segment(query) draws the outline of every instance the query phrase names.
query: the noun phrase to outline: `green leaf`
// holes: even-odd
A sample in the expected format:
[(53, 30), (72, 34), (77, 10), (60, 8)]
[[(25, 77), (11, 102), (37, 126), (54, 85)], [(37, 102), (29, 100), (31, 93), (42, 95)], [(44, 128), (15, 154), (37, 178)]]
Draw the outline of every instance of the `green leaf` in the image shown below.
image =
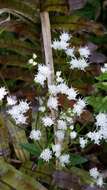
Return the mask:
[(88, 161), (86, 158), (76, 154), (71, 154), (70, 159), (72, 167), (73, 166), (80, 165)]
[(33, 155), (39, 156), (41, 151), (40, 150), (35, 144), (31, 143), (27, 143), (25, 144), (20, 144), (20, 146), (24, 149), (25, 149)]
[(45, 10), (46, 11), (50, 11), (54, 12), (55, 11), (56, 12), (67, 13), (68, 9), (68, 6), (65, 0), (46, 0), (44, 1), (45, 0), (41, 1), (41, 11)]
[[(29, 175), (28, 174), (26, 175), (20, 171), (16, 169), (11, 165), (0, 159), (0, 183), (1, 181), (5, 184), (8, 185), (11, 189), (18, 190), (26, 190), (24, 189), (29, 190), (46, 190), (48, 189), (43, 186), (43, 185), (36, 181), (36, 179), (35, 179)], [(2, 190), (5, 190), (3, 187)], [(5, 189), (8, 190), (10, 189)]]
[(71, 169), (70, 169), (73, 174), (79, 177), (82, 184), (84, 185), (85, 184), (89, 184), (89, 185), (93, 183), (94, 185), (95, 181), (90, 175), (89, 172), (86, 171), (86, 170), (79, 168), (75, 167), (71, 167)]
[(2, 12), (10, 12), (14, 14), (15, 14), (19, 15), (18, 14), (23, 16), (34, 22), (35, 22), (37, 17), (36, 16), (36, 12), (38, 5), (37, 1), (36, 3), (35, 1), (35, 5), (33, 0), (29, 1), (31, 2), (27, 1), (12, 0), (6, 1), (8, 0), (0, 0), (0, 8)]
[(103, 83), (99, 83), (95, 84), (96, 87), (103, 90), (107, 91), (107, 82), (101, 82)]
[(107, 96), (104, 97), (104, 98), (101, 96), (95, 97), (97, 96), (89, 96), (91, 97), (87, 97), (86, 99), (89, 105), (91, 105), (94, 109), (94, 111), (98, 113), (99, 112), (107, 112)]
[(97, 80), (102, 81), (107, 80), (107, 72), (105, 72), (100, 75), (101, 76), (96, 77)]
[(87, 2), (86, 6), (82, 9), (76, 12), (75, 14), (76, 14), (83, 17), (90, 19), (96, 20), (97, 17), (99, 12), (100, 12), (101, 5), (100, 4), (100, 0), (87, 0)]

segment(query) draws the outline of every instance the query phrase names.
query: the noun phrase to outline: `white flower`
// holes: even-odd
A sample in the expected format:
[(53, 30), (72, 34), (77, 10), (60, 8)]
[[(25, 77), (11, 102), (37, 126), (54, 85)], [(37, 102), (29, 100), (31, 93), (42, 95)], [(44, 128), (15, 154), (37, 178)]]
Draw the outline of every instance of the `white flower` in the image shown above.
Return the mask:
[(63, 83), (64, 81), (62, 77), (57, 77), (56, 80), (57, 83)]
[(50, 94), (52, 95), (56, 95), (58, 91), (57, 88), (57, 86), (55, 85), (49, 85), (49, 88), (48, 86)]
[(52, 149), (55, 154), (56, 157), (58, 158), (60, 156), (61, 152), (61, 145), (59, 144), (54, 144), (56, 145), (52, 145)]
[(74, 125), (71, 125), (70, 128), (72, 131), (74, 129)]
[(27, 117), (23, 115), (30, 109), (28, 108), (30, 108), (28, 103), (25, 101), (20, 101), (18, 105), (14, 105), (12, 108), (7, 111), (15, 121), (17, 125), (18, 124), (26, 124), (26, 121)]
[(74, 48), (67, 48), (66, 53), (67, 55), (71, 57), (75, 57), (74, 54)]
[(15, 105), (17, 103), (16, 96), (7, 96), (7, 104), (10, 105)]
[(70, 155), (68, 154), (64, 154), (60, 156), (59, 159), (60, 162), (62, 166), (65, 166), (65, 164), (69, 164), (70, 160)]
[(0, 87), (0, 101), (3, 101), (1, 100), (5, 97), (4, 96), (8, 94), (8, 93), (5, 87)]
[(56, 74), (57, 77), (60, 77), (61, 75), (61, 71), (57, 71)]
[(107, 72), (107, 68), (103, 67), (101, 67), (101, 72), (103, 73)]
[(58, 129), (65, 130), (67, 129), (67, 126), (65, 121), (63, 120), (58, 120)]
[(94, 178), (95, 179), (97, 179), (100, 174), (97, 168), (95, 168), (97, 167), (93, 168), (89, 170), (90, 176)]
[(34, 81), (42, 85), (43, 87), (46, 79), (46, 78), (43, 74), (39, 73), (35, 76)]
[(37, 75), (35, 75), (34, 81), (41, 84), (43, 87), (44, 85), (44, 83), (46, 79), (50, 76), (51, 72), (49, 67), (48, 66), (39, 64), (38, 67), (38, 71)]
[(60, 37), (61, 42), (62, 41), (65, 41), (66, 42), (70, 40), (70, 37), (68, 33), (67, 32), (63, 32)]
[(89, 57), (90, 53), (90, 51), (88, 47), (83, 47), (79, 48), (80, 57), (81, 56), (87, 58)]
[(28, 63), (34, 66), (37, 65), (37, 62), (32, 59), (29, 59)]
[(29, 102), (28, 104), (26, 100), (24, 101), (22, 100), (19, 102), (18, 109), (20, 112), (20, 113), (24, 114), (22, 113), (25, 113), (30, 109), (29, 104)]
[(70, 135), (71, 139), (75, 139), (77, 136), (77, 132), (73, 131), (69, 133), (71, 134)]
[(37, 64), (37, 62), (35, 61), (33, 61), (33, 66), (36, 66)]
[(91, 169), (90, 169), (89, 173), (90, 171), (90, 176), (91, 176), (96, 180), (96, 184), (100, 187), (102, 187), (104, 183), (103, 181), (103, 177), (101, 173), (100, 173), (96, 167)]
[(86, 105), (86, 104), (85, 100), (81, 99), (79, 99), (75, 105), (74, 103), (73, 113), (76, 113), (79, 117), (81, 115), (84, 110), (84, 109)]
[(43, 116), (42, 121), (45, 127), (49, 127), (53, 125), (54, 123), (52, 119), (48, 116), (45, 117), (44, 118)]
[(68, 43), (64, 42), (66, 41), (60, 41), (57, 40), (53, 41), (52, 47), (55, 49), (62, 50), (63, 50), (67, 49)]
[(40, 140), (41, 136), (41, 134), (40, 130), (37, 130), (33, 129), (30, 134), (30, 138), (36, 141), (39, 140)]
[(65, 118), (67, 122), (69, 122), (71, 125), (73, 123), (73, 119), (70, 117), (66, 116), (66, 118)]
[(61, 75), (61, 71), (57, 71), (56, 74), (56, 82), (59, 83), (63, 83), (64, 80), (62, 79)]
[(107, 72), (107, 64), (106, 62), (102, 68), (101, 66), (101, 70), (104, 74), (104, 72)]
[(100, 187), (102, 187), (104, 183), (103, 181), (103, 177), (101, 176), (100, 175), (96, 182), (96, 184)]
[(47, 103), (48, 108), (57, 110), (58, 106), (58, 102), (57, 97), (50, 96)]
[(69, 88), (67, 92), (68, 96), (66, 97), (70, 100), (75, 100), (77, 95), (77, 93), (73, 88)]
[(49, 66), (39, 64), (38, 67), (38, 72), (43, 75), (43, 76), (48, 77), (51, 73)]
[(57, 88), (59, 93), (66, 94), (67, 93), (69, 88), (68, 87), (65, 83), (61, 83), (59, 84), (58, 84)]
[(64, 139), (65, 133), (63, 130), (58, 130), (58, 132), (57, 130), (55, 134), (58, 139), (58, 141), (62, 141)]
[(45, 112), (46, 108), (44, 106), (40, 106), (39, 109), (40, 112)]
[(49, 148), (45, 148), (47, 149), (44, 149), (40, 155), (40, 158), (47, 162), (49, 162), (49, 161), (52, 157), (52, 152)]
[(71, 69), (76, 69), (76, 68), (80, 70), (85, 70), (85, 68), (89, 66), (89, 63), (85, 60), (87, 59), (82, 58), (76, 59), (78, 58), (75, 58), (70, 61)]
[(81, 137), (79, 140), (80, 146), (81, 148), (85, 148), (86, 145), (88, 141), (86, 141), (88, 140)]
[(101, 135), (103, 136), (101, 137), (105, 140), (107, 140), (107, 126), (105, 127), (103, 127), (99, 130)]
[(107, 114), (105, 113), (99, 113), (96, 117), (96, 124), (95, 122), (96, 126), (104, 127), (107, 127)]
[(20, 114), (16, 119), (15, 117), (16, 124), (26, 124), (27, 117), (22, 114)]
[(97, 131), (89, 132), (87, 135), (87, 137), (91, 139), (92, 142), (93, 140), (95, 144), (100, 144), (100, 142), (103, 137), (103, 136), (100, 130), (99, 131), (95, 132)]
[(28, 60), (28, 62), (29, 64), (33, 64), (33, 60), (34, 61), (32, 58)]
[(33, 59), (36, 59), (37, 57), (37, 56), (34, 52), (33, 54)]

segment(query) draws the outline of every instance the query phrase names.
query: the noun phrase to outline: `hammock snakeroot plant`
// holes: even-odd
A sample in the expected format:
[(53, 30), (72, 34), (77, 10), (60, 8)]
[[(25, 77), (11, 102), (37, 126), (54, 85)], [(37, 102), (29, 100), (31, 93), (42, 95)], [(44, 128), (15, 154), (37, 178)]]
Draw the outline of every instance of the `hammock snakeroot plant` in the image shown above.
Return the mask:
[[(72, 85), (68, 85), (68, 83), (62, 76), (63, 73), (60, 71), (56, 71), (54, 78), (54, 83), (47, 85), (47, 80), (50, 76), (52, 71), (48, 65), (41, 64), (37, 64), (36, 60), (36, 54), (33, 54), (33, 58), (29, 60), (28, 64), (32, 64), (35, 67), (37, 67), (37, 72), (34, 79), (35, 83), (39, 84), (40, 88), (44, 88), (47, 87), (47, 93), (46, 97), (40, 100), (40, 105), (38, 111), (40, 114), (40, 121), (42, 127), (46, 129), (47, 133), (52, 134), (48, 137), (51, 139), (47, 139), (48, 143), (45, 148), (43, 148), (37, 158), (41, 160), (48, 163), (53, 161), (54, 163), (57, 159), (60, 168), (66, 167), (70, 168), (69, 167), (72, 161), (71, 156), (71, 150), (69, 150), (69, 143), (79, 144), (81, 149), (83, 149), (91, 143), (99, 144), (103, 140), (107, 140), (107, 113), (101, 113), (95, 114), (95, 131), (90, 131), (84, 135), (80, 135), (75, 127), (75, 118), (81, 116), (87, 108), (87, 102), (85, 98), (80, 96), (78, 89), (73, 88)], [(80, 47), (78, 50), (78, 56), (76, 56), (76, 51), (75, 47), (69, 49), (69, 41), (71, 37), (68, 33), (63, 32), (60, 36), (60, 39), (52, 42), (52, 48), (59, 51), (64, 51), (69, 60), (68, 64), (70, 69), (76, 69), (81, 70), (85, 72), (89, 64), (88, 59), (90, 55), (90, 50), (86, 47)], [(25, 114), (29, 109), (30, 107), (26, 100), (24, 102), (23, 100), (18, 102), (15, 97), (8, 96), (9, 92), (4, 87), (0, 87), (0, 101), (2, 102), (4, 97), (7, 96), (7, 105), (8, 109), (7, 113), (14, 119), (17, 125), (22, 124), (27, 124), (27, 117)], [(104, 183), (103, 180), (103, 176), (96, 168), (92, 168), (89, 172), (91, 177), (93, 177), (94, 181), (98, 186), (102, 187)], [(36, 128), (31, 131), (29, 136), (32, 141), (40, 143), (39, 142), (43, 137), (42, 131)], [(59, 97), (60, 95), (64, 95), (68, 101), (72, 101), (74, 102), (72, 107), (68, 107), (67, 106), (65, 110), (60, 104)], [(57, 113), (55, 118), (52, 117), (52, 111)], [(67, 147), (64, 145), (67, 138)]]

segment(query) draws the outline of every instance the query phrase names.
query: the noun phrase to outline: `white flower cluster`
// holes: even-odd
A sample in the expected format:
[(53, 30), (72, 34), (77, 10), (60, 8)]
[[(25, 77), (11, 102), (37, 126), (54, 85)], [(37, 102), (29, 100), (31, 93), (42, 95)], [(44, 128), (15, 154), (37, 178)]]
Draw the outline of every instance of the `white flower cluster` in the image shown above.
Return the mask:
[(15, 105), (10, 109), (7, 111), (15, 121), (17, 125), (18, 124), (26, 124), (26, 119), (28, 118), (24, 115), (29, 109), (30, 108), (28, 103), (26, 102), (28, 101), (23, 101), (23, 100), (18, 103), (20, 104)]
[(69, 65), (70, 63), (70, 68), (73, 69), (85, 70), (85, 68), (89, 66), (88, 58), (90, 54), (90, 51), (87, 46), (85, 47), (80, 47), (78, 50), (78, 51), (80, 55), (80, 56), (78, 59), (75, 55), (76, 48), (75, 50), (74, 46), (73, 48), (69, 48), (69, 44), (68, 41), (70, 40), (70, 36), (69, 34), (64, 32), (64, 33), (61, 34), (60, 39), (61, 40), (57, 40), (53, 41), (52, 47), (55, 49), (62, 50), (64, 50), (67, 56), (69, 56), (70, 60)]
[(60, 156), (59, 159), (60, 163), (63, 167), (67, 164), (69, 164), (70, 160), (70, 155), (68, 154), (64, 154)]
[(44, 84), (47, 78), (48, 78), (51, 73), (51, 72), (48, 66), (40, 64), (38, 66), (38, 72), (34, 79), (34, 81), (38, 83), (43, 86), (44, 86)]
[(29, 137), (34, 140), (36, 140), (34, 141), (40, 140), (41, 136), (41, 134), (40, 130), (36, 130), (34, 128), (31, 132)]
[(33, 66), (36, 66), (37, 64), (36, 60), (37, 56), (34, 52), (31, 59), (29, 59), (28, 63)]
[(46, 116), (42, 118), (42, 121), (45, 127), (51, 127), (54, 123), (51, 117), (47, 116)]
[(16, 96), (7, 96), (7, 104), (8, 106), (12, 106), (18, 103), (17, 102)]
[(96, 123), (95, 123), (97, 127), (96, 131), (90, 132), (87, 134), (87, 136), (90, 140), (95, 142), (95, 144), (99, 144), (102, 139), (107, 140), (107, 114), (105, 113), (99, 113), (96, 117)]
[(47, 107), (51, 109), (57, 110), (58, 108), (58, 102), (57, 97), (50, 96), (47, 103)]
[(5, 87), (0, 87), (0, 101), (2, 101), (6, 94), (7, 96), (8, 92)]
[(40, 157), (42, 159), (47, 162), (49, 162), (50, 159), (52, 159), (52, 153), (53, 150), (53, 154), (54, 153), (56, 157), (59, 161), (62, 167), (63, 167), (67, 164), (69, 164), (70, 160), (70, 155), (68, 154), (62, 154), (61, 156), (61, 145), (59, 144), (54, 144), (56, 145), (52, 145), (52, 150), (52, 151), (50, 149), (48, 148), (45, 149), (41, 152)]
[(84, 58), (78, 58), (78, 60), (75, 56), (75, 58), (72, 58), (70, 62), (70, 68), (73, 69), (85, 70), (85, 68), (89, 66), (89, 65), (88, 61)]
[(96, 184), (100, 187), (102, 187), (104, 183), (103, 181), (103, 177), (101, 173), (100, 173), (96, 167), (91, 169), (90, 169), (89, 173), (90, 171), (90, 176), (94, 178), (96, 180)]
[(84, 99), (79, 99), (75, 105), (74, 103), (73, 113), (76, 113), (79, 117), (81, 115), (84, 110), (85, 106), (86, 108), (86, 103)]
[(57, 40), (53, 41), (52, 47), (55, 49), (62, 50), (66, 50), (69, 44), (68, 42), (70, 39), (70, 37), (68, 33), (64, 32), (63, 32), (60, 37), (60, 40)]
[(52, 151), (48, 148), (47, 148), (43, 150), (40, 155), (40, 158), (47, 162), (49, 162), (49, 161), (52, 157)]
[(59, 144), (54, 144), (56, 145), (52, 145), (52, 149), (55, 154), (56, 157), (58, 158), (61, 154), (61, 145)]
[(88, 140), (82, 137), (79, 139), (80, 146), (81, 148), (85, 148), (86, 145), (88, 141), (86, 141)]
[(57, 128), (60, 130), (66, 130), (67, 129), (67, 125), (65, 121), (63, 120), (58, 120), (57, 124), (58, 122), (58, 124)]

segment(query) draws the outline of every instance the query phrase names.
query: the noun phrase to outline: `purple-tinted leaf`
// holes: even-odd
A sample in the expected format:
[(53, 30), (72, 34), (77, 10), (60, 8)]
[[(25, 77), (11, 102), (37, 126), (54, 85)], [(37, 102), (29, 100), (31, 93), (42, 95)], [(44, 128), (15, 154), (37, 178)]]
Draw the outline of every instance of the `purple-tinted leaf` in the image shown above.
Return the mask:
[(90, 186), (85, 186), (81, 189), (84, 190), (106, 190), (106, 189), (98, 187), (99, 186), (92, 186), (94, 187)]
[(90, 58), (90, 62), (93, 63), (103, 63), (107, 61), (107, 57), (103, 54), (101, 53), (95, 52), (91, 54)]
[(70, 10), (75, 10), (80, 9), (84, 7), (87, 1), (88, 0), (68, 0), (69, 4)]
[(68, 172), (61, 171), (57, 171), (55, 172), (54, 172), (53, 176), (53, 180), (56, 185), (61, 188), (65, 189), (65, 188), (69, 190), (70, 189), (80, 190), (81, 189), (81, 185), (79, 183), (79, 178), (76, 176), (75, 176)]
[(91, 42), (89, 42), (85, 45), (89, 48), (90, 52), (92, 52), (98, 49), (98, 46), (95, 44)]

